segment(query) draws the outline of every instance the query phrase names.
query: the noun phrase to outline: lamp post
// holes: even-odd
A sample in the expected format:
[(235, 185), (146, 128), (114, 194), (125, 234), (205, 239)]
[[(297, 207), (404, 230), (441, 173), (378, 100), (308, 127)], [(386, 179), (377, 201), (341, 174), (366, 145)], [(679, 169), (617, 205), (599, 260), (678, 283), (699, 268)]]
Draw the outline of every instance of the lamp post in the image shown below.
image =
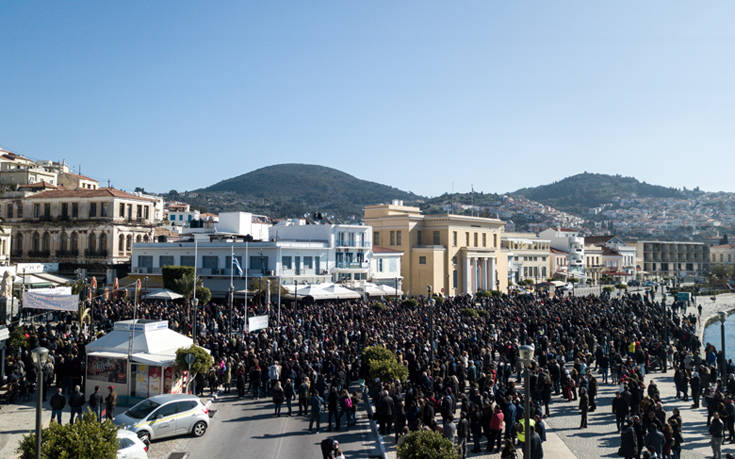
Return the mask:
[(721, 310), (718, 314), (721, 325), (721, 348), (722, 352), (721, 371), (721, 379), (723, 387), (725, 387), (727, 380), (726, 356), (725, 347), (725, 322), (727, 317), (727, 313)]
[(432, 290), (432, 286), (427, 284), (427, 304), (429, 305), (430, 321), (430, 359), (433, 363), (434, 355), (434, 310), (433, 312), (434, 306), (434, 301), (431, 294)]
[(193, 333), (193, 342), (196, 346), (197, 342), (197, 307), (199, 302), (196, 296), (192, 299), (193, 313), (193, 323), (192, 327)]
[(233, 314), (234, 296), (234, 286), (231, 281), (231, 283), (228, 290), (229, 312), (228, 319), (228, 334), (232, 334), (232, 318)]
[(37, 347), (31, 351), (32, 360), (37, 365), (37, 393), (36, 416), (36, 458), (40, 459), (41, 455), (41, 420), (43, 385), (42, 381), (43, 367), (48, 360), (49, 352), (47, 348), (41, 347)]
[(534, 347), (530, 345), (523, 345), (519, 347), (520, 359), (525, 369), (525, 373), (524, 390), (525, 394), (524, 401), (524, 459), (530, 459), (530, 427), (530, 364), (533, 358), (534, 351)]

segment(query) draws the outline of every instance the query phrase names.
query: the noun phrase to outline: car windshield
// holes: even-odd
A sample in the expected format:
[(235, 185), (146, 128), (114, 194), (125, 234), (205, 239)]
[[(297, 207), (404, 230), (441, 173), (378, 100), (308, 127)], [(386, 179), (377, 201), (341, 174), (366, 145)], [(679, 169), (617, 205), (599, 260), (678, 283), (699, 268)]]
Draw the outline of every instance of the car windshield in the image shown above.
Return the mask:
[(144, 418), (161, 404), (154, 402), (150, 400), (144, 400), (124, 413), (128, 416), (132, 418), (139, 419)]

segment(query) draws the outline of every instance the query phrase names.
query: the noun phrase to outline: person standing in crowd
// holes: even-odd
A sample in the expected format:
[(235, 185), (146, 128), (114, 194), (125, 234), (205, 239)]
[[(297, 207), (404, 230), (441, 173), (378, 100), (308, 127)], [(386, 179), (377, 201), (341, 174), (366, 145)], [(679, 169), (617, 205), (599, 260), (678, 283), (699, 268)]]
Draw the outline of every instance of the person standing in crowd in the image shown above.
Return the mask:
[(589, 407), (589, 400), (587, 395), (587, 391), (582, 387), (579, 392), (579, 408), (581, 416), (580, 425), (579, 429), (587, 428), (588, 424), (587, 420)]
[(713, 453), (714, 459), (721, 459), (722, 457), (721, 450), (724, 438), (724, 431), (725, 427), (719, 416), (719, 412), (715, 411), (712, 417), (709, 428), (709, 433), (711, 436), (711, 445)]
[[(320, 428), (320, 421), (322, 409), (324, 401), (318, 394), (315, 390), (312, 390), (310, 400), (310, 414), (309, 431), (314, 433), (318, 433)], [(316, 426), (316, 430), (314, 431), (312, 430), (315, 422)]]
[(96, 416), (99, 421), (102, 421), (102, 407), (105, 402), (104, 398), (100, 392), (99, 386), (95, 386), (93, 394), (90, 395), (88, 403), (91, 410)]
[(62, 424), (62, 412), (66, 404), (66, 399), (63, 394), (63, 390), (60, 386), (50, 400), (50, 404), (52, 409), (52, 414), (51, 418), (52, 422), (55, 418), (58, 424)]
[(274, 415), (279, 418), (281, 414), (281, 407), (284, 401), (285, 396), (284, 391), (281, 385), (280, 381), (275, 381), (271, 390), (272, 400), (274, 404)]
[(292, 401), (295, 395), (293, 383), (291, 379), (287, 377), (284, 387), (283, 386), (284, 395), (288, 411), (288, 416), (291, 417), (292, 415)]
[(627, 459), (632, 459), (638, 457), (638, 443), (637, 436), (632, 421), (628, 420), (627, 419), (621, 432), (621, 445), (619, 449), (619, 455)]
[(108, 394), (106, 398), (105, 397), (106, 418), (110, 420), (114, 419), (114, 412), (117, 404), (117, 400), (118, 396), (116, 391), (115, 391), (113, 386), (109, 385), (108, 388)]
[(80, 386), (76, 385), (73, 391), (70, 396), (69, 400), (69, 404), (71, 413), (70, 423), (73, 424), (76, 416), (81, 418), (83, 411), (83, 407), (85, 403), (84, 397), (80, 390)]

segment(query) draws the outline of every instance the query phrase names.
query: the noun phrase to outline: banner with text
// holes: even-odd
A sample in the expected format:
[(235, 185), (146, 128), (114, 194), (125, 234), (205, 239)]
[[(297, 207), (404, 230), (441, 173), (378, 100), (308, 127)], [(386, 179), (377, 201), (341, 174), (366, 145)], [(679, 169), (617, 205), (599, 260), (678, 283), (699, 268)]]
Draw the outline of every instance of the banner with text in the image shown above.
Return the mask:
[(78, 295), (62, 295), (43, 293), (38, 293), (31, 290), (23, 293), (23, 308), (68, 311), (78, 311), (79, 298)]
[(262, 315), (260, 316), (253, 316), (248, 319), (248, 331), (250, 332), (268, 328), (268, 315)]

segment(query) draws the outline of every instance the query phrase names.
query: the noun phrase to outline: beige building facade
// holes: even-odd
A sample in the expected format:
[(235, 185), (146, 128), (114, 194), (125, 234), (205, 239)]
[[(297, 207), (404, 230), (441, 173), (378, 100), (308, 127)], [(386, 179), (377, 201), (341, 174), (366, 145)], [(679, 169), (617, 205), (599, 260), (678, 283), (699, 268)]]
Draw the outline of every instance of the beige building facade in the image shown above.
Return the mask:
[(109, 275), (111, 271), (126, 270), (129, 265), (133, 242), (151, 242), (154, 236), (153, 201), (111, 188), (69, 190), (58, 189), (39, 192), (21, 199), (12, 197), (0, 199), (0, 214), (8, 226), (12, 228), (12, 259), (18, 262), (58, 262), (62, 273), (71, 274), (78, 268), (83, 268), (96, 275)]
[(364, 207), (364, 223), (373, 228), (373, 245), (403, 252), (401, 266), (404, 291), (412, 295), (422, 295), (427, 293), (427, 286), (431, 286), (434, 292), (450, 296), (467, 293), (474, 293), (480, 290), (507, 290), (507, 255), (503, 253), (500, 247), (504, 224), (501, 220), (448, 214), (423, 215), (418, 207), (405, 206), (399, 202)]
[(709, 248), (710, 258), (710, 262), (712, 266), (721, 265), (728, 266), (732, 266), (735, 262), (735, 244), (722, 244), (720, 245), (712, 246)]

